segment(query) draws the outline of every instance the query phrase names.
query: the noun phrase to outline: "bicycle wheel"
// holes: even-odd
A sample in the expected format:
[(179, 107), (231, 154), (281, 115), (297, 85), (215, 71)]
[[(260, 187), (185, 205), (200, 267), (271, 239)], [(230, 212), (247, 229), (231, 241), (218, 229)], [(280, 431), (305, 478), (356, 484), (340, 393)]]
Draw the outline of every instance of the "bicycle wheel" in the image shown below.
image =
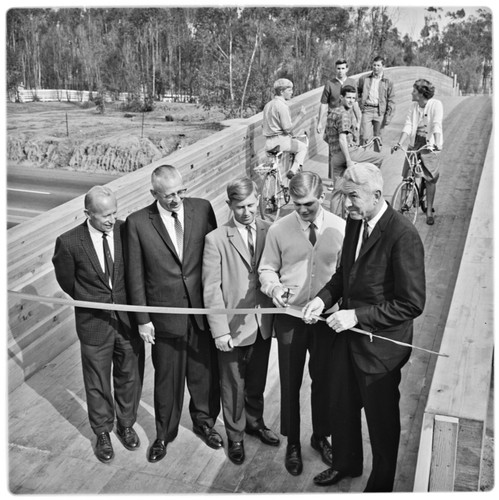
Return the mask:
[(412, 182), (405, 181), (397, 186), (392, 198), (392, 207), (406, 217), (413, 223), (415, 223), (419, 206), (419, 198), (416, 185)]
[(419, 201), (421, 209), (425, 214), (427, 211), (427, 197), (426, 182), (424, 178), (424, 176), (421, 180), (421, 184), (419, 192), (419, 197), (420, 197)]
[(283, 204), (282, 199), (282, 194), (275, 172), (270, 171), (265, 176), (262, 187), (259, 206), (262, 219), (273, 221), (277, 219), (279, 215), (280, 209)]

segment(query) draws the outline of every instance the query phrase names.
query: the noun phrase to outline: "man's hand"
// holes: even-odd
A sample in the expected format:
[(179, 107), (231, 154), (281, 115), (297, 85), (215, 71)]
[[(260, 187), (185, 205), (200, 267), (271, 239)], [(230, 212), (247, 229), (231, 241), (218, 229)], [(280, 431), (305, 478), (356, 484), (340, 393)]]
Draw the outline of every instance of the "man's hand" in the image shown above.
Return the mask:
[(154, 326), (152, 322), (148, 322), (150, 323), (139, 325), (138, 326), (138, 330), (141, 337), (144, 342), (148, 343), (155, 344), (155, 331)]
[(302, 117), (305, 116), (306, 112), (306, 108), (302, 105), (300, 109), (300, 114)]
[(321, 124), (319, 123), (318, 122), (316, 130), (317, 134), (322, 134), (323, 130), (323, 128)]
[(338, 333), (350, 329), (356, 326), (358, 322), (354, 309), (349, 310), (340, 310), (335, 312), (328, 317), (326, 321), (329, 327), (336, 331)]
[(302, 319), (305, 323), (309, 324), (313, 324), (317, 322), (320, 315), (321, 315), (325, 305), (323, 301), (318, 296), (305, 305), (302, 310)]
[(399, 143), (395, 144), (395, 145), (391, 147), (391, 154), (392, 154), (396, 151), (401, 147)]
[(272, 298), (273, 302), (276, 307), (286, 307), (288, 300), (289, 296), (293, 294), (293, 292), (279, 284), (275, 286), (272, 290)]
[(232, 338), (230, 334), (226, 334), (222, 336), (215, 338), (215, 344), (217, 349), (224, 352), (228, 352), (232, 350), (233, 348), (232, 342)]

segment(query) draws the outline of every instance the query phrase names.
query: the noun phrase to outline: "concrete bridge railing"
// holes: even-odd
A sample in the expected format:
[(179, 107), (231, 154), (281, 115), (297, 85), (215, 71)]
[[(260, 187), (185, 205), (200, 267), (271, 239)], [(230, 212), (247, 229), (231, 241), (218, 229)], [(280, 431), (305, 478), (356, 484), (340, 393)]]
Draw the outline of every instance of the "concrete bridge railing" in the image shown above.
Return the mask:
[[(219, 222), (225, 220), (228, 214), (225, 204), (225, 187), (229, 179), (244, 175), (252, 175), (252, 168), (264, 159), (261, 117), (260, 113), (149, 165), (137, 171), (112, 181), (109, 186), (117, 194), (119, 216), (124, 219), (130, 213), (150, 203), (150, 174), (154, 168), (165, 161), (176, 166), (181, 172), (191, 195), (209, 199), (214, 206)], [(46, 304), (20, 299), (14, 295), (8, 295), (8, 350), (9, 390), (13, 390), (27, 378), (43, 367), (77, 340), (72, 307)], [(7, 230), (8, 289), (41, 296), (67, 298), (56, 282), (51, 261), (56, 236), (84, 221), (82, 195), (33, 219)], [(440, 96), (457, 95), (458, 90), (453, 84), (453, 79), (435, 71), (420, 67), (399, 67), (386, 70), (395, 82), (396, 102), (400, 104), (409, 101), (413, 82), (418, 78), (427, 78), (435, 84)], [(307, 109), (303, 124), (310, 138), (309, 155), (314, 156), (323, 139), (315, 133), (319, 104), (322, 88), (318, 88), (292, 99), (291, 112), (296, 113), (302, 105)]]

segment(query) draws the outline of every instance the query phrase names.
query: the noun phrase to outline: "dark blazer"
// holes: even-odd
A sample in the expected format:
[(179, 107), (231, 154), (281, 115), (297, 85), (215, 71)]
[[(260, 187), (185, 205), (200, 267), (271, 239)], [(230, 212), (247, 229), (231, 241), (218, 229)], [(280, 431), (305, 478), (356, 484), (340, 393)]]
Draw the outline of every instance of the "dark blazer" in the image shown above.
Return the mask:
[[(348, 219), (347, 221), (340, 265), (330, 281), (318, 294), (328, 308), (342, 298), (340, 309), (355, 309), (358, 320), (358, 327), (373, 333), (407, 343), (411, 343), (413, 334), (413, 319), (422, 313), (425, 302), (424, 248), (417, 229), (404, 217), (389, 206), (376, 225), (355, 262), (355, 252), (363, 221)], [(375, 339), (371, 343), (368, 336), (352, 332), (340, 333), (347, 335), (354, 361), (365, 373), (381, 373), (390, 370), (400, 363), (410, 352), (410, 348), (397, 345), (391, 342)]]
[[(88, 230), (87, 221), (68, 231), (57, 238), (54, 253), (52, 260), (57, 280), (62, 289), (75, 300), (90, 301), (106, 303), (126, 304), (127, 300), (124, 273), (123, 249), (124, 227), (123, 221), (116, 221), (113, 232), (114, 238), (114, 268), (111, 288), (102, 269)], [(75, 307), (76, 332), (81, 342), (90, 345), (102, 345), (110, 331), (108, 327), (112, 311)], [(130, 317), (127, 312), (119, 311), (117, 313), (123, 324), (122, 334), (130, 338), (134, 335), (131, 325)]]
[[(126, 273), (130, 304), (137, 305), (203, 308), (201, 273), (205, 235), (216, 228), (216, 219), (212, 206), (207, 200), (196, 198), (184, 198), (184, 237), (183, 262), (180, 261), (159, 213), (156, 202), (128, 216), (126, 223), (127, 255)], [(157, 336), (173, 337), (186, 335), (188, 315), (180, 314), (135, 313), (138, 324), (153, 322)], [(196, 315), (195, 320), (199, 328), (203, 330), (207, 329), (206, 315)]]

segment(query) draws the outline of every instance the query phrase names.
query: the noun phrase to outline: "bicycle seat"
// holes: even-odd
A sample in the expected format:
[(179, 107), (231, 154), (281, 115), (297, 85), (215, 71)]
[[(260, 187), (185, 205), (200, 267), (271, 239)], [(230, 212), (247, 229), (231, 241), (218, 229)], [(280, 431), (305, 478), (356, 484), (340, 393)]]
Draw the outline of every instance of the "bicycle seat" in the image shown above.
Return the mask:
[(267, 150), (266, 153), (267, 155), (272, 156), (276, 156), (280, 151), (280, 146), (278, 145), (276, 146), (270, 150)]

